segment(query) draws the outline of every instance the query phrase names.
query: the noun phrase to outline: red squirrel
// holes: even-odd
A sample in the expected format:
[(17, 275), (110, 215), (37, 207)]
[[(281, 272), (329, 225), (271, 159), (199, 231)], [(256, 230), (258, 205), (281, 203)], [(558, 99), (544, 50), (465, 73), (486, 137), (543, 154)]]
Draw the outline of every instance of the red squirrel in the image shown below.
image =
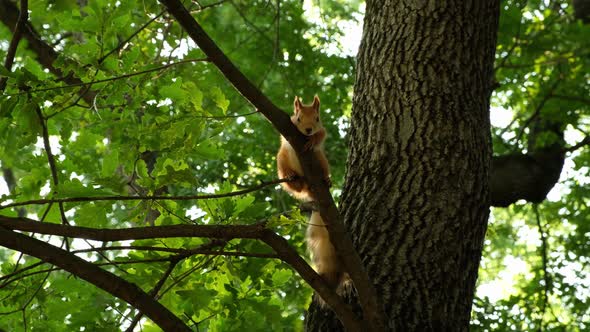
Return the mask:
[[(295, 97), (294, 104), (294, 113), (291, 117), (292, 122), (302, 134), (306, 135), (308, 140), (305, 146), (306, 150), (312, 149), (321, 166), (324, 173), (324, 177), (328, 184), (331, 185), (329, 166), (324, 150), (323, 143), (326, 137), (326, 131), (321, 122), (319, 111), (320, 101), (318, 96), (316, 95), (311, 105), (303, 105), (299, 97)], [(313, 200), (309, 187), (303, 178), (303, 171), (300, 163), (295, 151), (288, 141), (281, 135), (281, 144), (277, 156), (277, 160), (278, 174), (279, 178), (295, 178), (293, 181), (281, 183), (284, 189), (298, 199), (302, 201), (309, 201)]]
[[(306, 234), (307, 246), (312, 255), (312, 259), (318, 274), (322, 276), (326, 282), (339, 292), (346, 278), (342, 263), (329, 239), (329, 235), (325, 225), (318, 211), (312, 211)], [(306, 135), (308, 140), (305, 146), (306, 150), (312, 149), (322, 168), (325, 182), (331, 186), (329, 166), (324, 150), (323, 144), (326, 137), (326, 131), (321, 122), (319, 109), (320, 103), (320, 98), (316, 95), (311, 105), (304, 105), (297, 96), (294, 101), (294, 113), (291, 117), (292, 122), (302, 134)], [(308, 185), (303, 177), (303, 171), (295, 151), (288, 141), (281, 135), (281, 145), (277, 155), (278, 178), (293, 178), (293, 181), (281, 183), (282, 187), (297, 199), (303, 201), (313, 201), (314, 199)], [(320, 304), (325, 304), (320, 298)]]

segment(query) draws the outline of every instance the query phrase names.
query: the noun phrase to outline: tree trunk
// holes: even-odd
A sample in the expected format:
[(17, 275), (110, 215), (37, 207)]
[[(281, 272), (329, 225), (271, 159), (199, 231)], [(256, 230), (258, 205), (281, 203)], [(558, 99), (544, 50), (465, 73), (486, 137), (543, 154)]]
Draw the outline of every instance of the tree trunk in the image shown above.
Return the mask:
[[(381, 298), (390, 328), (396, 331), (468, 331), (472, 301), (489, 211), (489, 178), (491, 159), (489, 108), (495, 45), (500, 3), (496, 0), (446, 1), (388, 1), (367, 1), (363, 36), (358, 56), (357, 80), (355, 86), (346, 179), (341, 202), (341, 213)], [(339, 329), (338, 324), (331, 314), (312, 304), (308, 313), (306, 326), (308, 330), (322, 331)]]

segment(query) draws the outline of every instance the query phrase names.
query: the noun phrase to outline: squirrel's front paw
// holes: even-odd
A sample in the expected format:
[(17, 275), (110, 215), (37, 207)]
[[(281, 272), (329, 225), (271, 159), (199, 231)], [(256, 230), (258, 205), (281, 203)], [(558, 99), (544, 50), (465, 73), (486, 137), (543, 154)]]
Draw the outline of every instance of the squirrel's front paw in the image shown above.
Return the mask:
[(314, 145), (314, 140), (310, 138), (309, 138), (305, 145), (304, 146), (304, 150), (307, 151), (311, 149)]
[(289, 181), (286, 182), (292, 182), (298, 180), (300, 176), (298, 174), (294, 173), (287, 173), (289, 174), (285, 174), (285, 178)]

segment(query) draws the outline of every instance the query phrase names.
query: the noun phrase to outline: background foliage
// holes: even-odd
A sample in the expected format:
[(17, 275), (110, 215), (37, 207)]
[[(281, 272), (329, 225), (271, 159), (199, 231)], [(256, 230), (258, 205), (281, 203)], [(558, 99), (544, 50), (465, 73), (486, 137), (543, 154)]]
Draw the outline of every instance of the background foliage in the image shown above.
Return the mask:
[[(42, 67), (24, 40), (19, 47), (13, 73), (1, 72), (10, 78), (0, 102), (0, 164), (11, 193), (1, 200), (23, 201), (40, 198), (104, 195), (167, 194), (178, 195), (232, 191), (276, 178), (274, 157), (279, 139), (270, 124), (240, 97), (211, 64), (202, 61), (205, 57), (179, 28), (156, 1), (90, 1), (84, 7), (71, 0), (36, 0), (29, 3), (30, 21), (41, 37), (60, 53), (55, 66), (80, 78), (83, 82), (108, 81), (72, 88)], [(588, 190), (590, 154), (585, 146), (569, 154), (560, 182), (544, 203), (534, 206), (523, 201), (494, 211), (487, 237), (472, 321), (473, 330), (586, 330), (590, 324), (589, 299), (590, 294)], [(330, 135), (326, 150), (333, 169), (334, 194), (337, 199), (343, 179), (346, 154), (346, 131), (354, 77), (354, 58), (345, 52), (352, 36), (343, 34), (351, 24), (360, 25), (360, 1), (305, 1), (305, 12), (301, 1), (235, 1), (195, 1), (189, 5), (198, 21), (225, 52), (275, 103), (288, 112), (295, 94), (309, 102), (315, 93), (322, 97), (322, 119)], [(573, 18), (573, 10), (567, 1), (530, 1), (503, 1), (497, 51), (496, 79), (499, 84), (492, 97), (492, 117), (497, 125), (492, 132), (496, 154), (528, 150), (530, 116), (558, 119), (566, 129), (566, 139), (572, 146), (589, 132), (590, 80), (589, 26)], [(303, 312), (311, 298), (311, 290), (285, 264), (268, 258), (193, 255), (177, 264), (161, 290), (161, 302), (178, 315), (196, 324), (199, 330), (222, 331), (245, 330), (302, 330)], [(111, 330), (128, 327), (136, 313), (129, 305), (84, 282), (35, 259), (1, 248), (0, 328), (8, 330)], [(68, 221), (79, 226), (110, 228), (187, 223), (198, 224), (250, 224), (265, 218), (304, 255), (304, 221), (293, 200), (276, 187), (267, 187), (248, 196), (198, 201), (93, 202), (64, 204)], [(147, 250), (112, 250), (79, 254), (149, 291), (171, 265), (168, 261), (152, 262), (169, 256), (166, 252)], [(23, 214), (52, 223), (62, 222), (57, 204), (0, 210), (1, 215)], [(129, 241), (112, 245), (194, 248), (207, 242), (199, 239), (178, 239)], [(38, 104), (44, 116), (58, 172), (58, 185), (53, 180), (41, 134), (42, 126), (35, 109)], [(232, 240), (223, 249), (267, 254), (266, 246), (254, 241)], [(0, 57), (4, 58), (12, 33), (5, 25), (0, 26)], [(102, 244), (76, 240), (68, 245), (74, 250)], [(78, 94), (88, 88), (97, 95), (90, 103)], [(143, 331), (158, 330), (149, 320), (144, 320)], [(59, 246), (61, 239), (36, 236)], [(15, 269), (34, 267), (16, 276)]]
[[(487, 233), (483, 259), (480, 267), (477, 296), (472, 317), (472, 329), (476, 331), (529, 331), (533, 330), (554, 331), (583, 331), (590, 328), (590, 306), (589, 227), (588, 192), (590, 155), (586, 146), (568, 153), (559, 181), (542, 204), (535, 205), (521, 200), (507, 208), (494, 208)], [(517, 151), (528, 152), (539, 146), (549, 146), (560, 138), (550, 135), (531, 136), (535, 120), (558, 123), (568, 145), (573, 146), (589, 134), (590, 88), (590, 61), (589, 44), (590, 26), (574, 19), (572, 4), (567, 1), (503, 1), (498, 38), (495, 77), (499, 85), (492, 97), (492, 111), (494, 151), (499, 155)], [(511, 115), (502, 121), (493, 118)]]

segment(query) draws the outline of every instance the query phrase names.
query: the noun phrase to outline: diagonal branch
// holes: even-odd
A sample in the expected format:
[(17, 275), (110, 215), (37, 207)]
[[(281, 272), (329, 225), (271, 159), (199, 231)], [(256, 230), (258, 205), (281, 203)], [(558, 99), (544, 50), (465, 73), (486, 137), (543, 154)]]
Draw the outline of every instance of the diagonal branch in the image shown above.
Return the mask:
[(583, 140), (578, 143), (574, 145), (563, 149), (564, 152), (572, 152), (577, 150), (585, 146), (590, 145), (590, 136), (586, 136)]
[[(14, 28), (13, 36), (9, 45), (4, 63), (4, 67), (9, 71), (11, 70), (19, 43), (21, 39), (23, 32), (28, 21), (28, 0), (20, 0), (20, 8), (17, 22)], [(0, 91), (4, 91), (7, 81), (7, 77), (2, 77), (0, 80)]]
[[(163, 329), (167, 331), (191, 331), (182, 321), (161, 304), (155, 300), (135, 285), (76, 256), (66, 251), (49, 244), (14, 231), (7, 230), (6, 228), (0, 227), (0, 243), (6, 247), (41, 259), (65, 270), (122, 299), (129, 303), (143, 312), (152, 320)], [(57, 226), (68, 227), (61, 225), (55, 225)]]
[[(79, 79), (71, 75), (64, 76), (64, 73), (53, 65), (58, 56), (58, 54), (51, 45), (42, 40), (39, 34), (30, 23), (27, 21), (22, 31), (22, 38), (26, 39), (28, 43), (28, 47), (36, 54), (38, 62), (46, 68), (53, 74), (58, 77), (63, 79), (67, 84), (76, 84), (81, 82)], [(18, 21), (18, 8), (9, 0), (0, 0), (0, 21), (12, 30)], [(97, 93), (84, 89), (79, 92), (83, 97), (87, 103), (91, 104)]]
[[(354, 248), (350, 237), (347, 233), (329, 190), (323, 182), (323, 177), (319, 163), (314, 157), (312, 152), (304, 150), (305, 139), (291, 122), (288, 115), (271, 102), (231, 61), (207, 34), (178, 0), (160, 0), (167, 8), (169, 13), (172, 14), (193, 40), (235, 88), (240, 93), (262, 113), (272, 124), (293, 146), (301, 162), (304, 173), (311, 190), (319, 204), (320, 213), (328, 229), (330, 240), (339, 254), (358, 292), (360, 301), (363, 311), (364, 322), (366, 326), (375, 331), (381, 331), (385, 330), (383, 307), (378, 302), (379, 298), (359, 256)], [(346, 318), (338, 314), (340, 321)]]

